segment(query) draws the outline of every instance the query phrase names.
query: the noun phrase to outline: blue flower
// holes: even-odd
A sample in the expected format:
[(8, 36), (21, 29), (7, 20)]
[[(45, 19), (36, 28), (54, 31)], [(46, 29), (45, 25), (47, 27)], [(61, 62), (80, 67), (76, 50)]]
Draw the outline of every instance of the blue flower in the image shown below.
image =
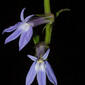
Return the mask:
[(19, 50), (23, 50), (22, 49), (30, 40), (33, 34), (33, 29), (32, 31), (33, 23), (27, 23), (31, 17), (35, 16), (33, 15), (31, 15), (27, 17), (24, 19), (24, 12), (25, 8), (23, 8), (20, 15), (21, 21), (22, 22), (19, 22), (13, 26), (10, 27), (4, 30), (2, 34), (6, 32), (10, 32), (14, 31), (10, 36), (6, 38), (5, 43), (6, 44), (20, 36), (19, 45)]
[(39, 58), (39, 59), (34, 56), (28, 55), (27, 55), (30, 59), (34, 61), (34, 62), (31, 67), (27, 75), (26, 80), (26, 85), (31, 85), (36, 75), (37, 75), (37, 77), (38, 85), (46, 85), (46, 73), (47, 75), (47, 76), (51, 83), (54, 83), (52, 84), (57, 85), (57, 81), (53, 71), (50, 65), (46, 60), (49, 54), (50, 50), (49, 48), (44, 55), (42, 55), (44, 56)]
[(11, 27), (5, 29), (2, 33), (2, 34), (6, 32), (10, 32), (14, 31), (11, 35), (6, 38), (5, 43), (6, 44), (13, 40), (14, 40), (18, 37), (20, 36), (19, 45), (19, 51), (23, 49), (31, 39), (33, 34), (33, 29), (32, 28), (39, 25), (47, 23), (48, 23), (51, 21), (47, 18), (50, 18), (50, 16), (44, 17), (39, 17), (32, 20), (29, 19), (32, 18), (34, 15), (27, 16), (24, 20), (24, 12), (25, 8), (23, 8), (20, 15), (21, 22), (19, 22), (13, 26), (9, 26)]

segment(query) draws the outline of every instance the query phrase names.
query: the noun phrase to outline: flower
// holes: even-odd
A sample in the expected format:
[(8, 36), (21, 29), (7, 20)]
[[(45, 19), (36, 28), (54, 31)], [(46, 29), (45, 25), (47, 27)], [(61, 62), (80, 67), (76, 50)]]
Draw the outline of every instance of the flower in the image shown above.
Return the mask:
[[(33, 17), (34, 15), (31, 15), (27, 17), (24, 19), (24, 10), (25, 10), (25, 8), (22, 9), (21, 14), (20, 14), (21, 22), (19, 22), (13, 26), (9, 27), (9, 28), (5, 29), (2, 34), (6, 32), (12, 32), (13, 30), (14, 32), (9, 37), (6, 38), (6, 40), (5, 40), (5, 44), (9, 43), (11, 41), (15, 39), (21, 35), (20, 40), (19, 40), (19, 50), (21, 50), (29, 42), (33, 34), (32, 26), (34, 25), (32, 23), (27, 23), (31, 17)], [(15, 31), (14, 30), (15, 30)]]
[(19, 45), (19, 51), (23, 49), (21, 48), (24, 48), (31, 39), (33, 34), (33, 28), (32, 30), (33, 27), (41, 24), (48, 23), (49, 21), (50, 20), (46, 20), (45, 17), (40, 17), (36, 19), (30, 21), (28, 20), (34, 16), (34, 15), (27, 16), (24, 20), (24, 12), (25, 8), (23, 8), (20, 15), (21, 22), (19, 22), (13, 26), (9, 26), (11, 27), (5, 29), (2, 33), (2, 34), (6, 32), (10, 32), (14, 31), (11, 35), (6, 38), (5, 43), (6, 44), (13, 40), (14, 40), (18, 37), (20, 36)]
[(44, 56), (39, 58), (39, 59), (34, 56), (28, 55), (27, 55), (30, 59), (34, 61), (27, 75), (26, 80), (26, 85), (31, 85), (36, 75), (37, 75), (37, 77), (38, 85), (46, 85), (46, 73), (47, 75), (47, 76), (50, 82), (54, 84), (55, 85), (57, 85), (57, 81), (53, 71), (50, 65), (46, 60), (49, 54), (50, 50), (49, 48), (44, 55), (42, 55)]

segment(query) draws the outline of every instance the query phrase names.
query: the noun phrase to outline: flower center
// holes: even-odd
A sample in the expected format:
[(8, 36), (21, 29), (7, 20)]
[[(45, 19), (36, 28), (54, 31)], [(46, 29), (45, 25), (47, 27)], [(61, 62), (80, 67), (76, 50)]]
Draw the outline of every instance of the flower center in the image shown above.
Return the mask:
[(19, 28), (23, 31), (28, 31), (32, 26), (33, 25), (26, 23), (24, 23), (20, 25)]
[(45, 65), (44, 61), (40, 59), (41, 60), (38, 60), (35, 66), (35, 70), (38, 72), (39, 71), (45, 71)]

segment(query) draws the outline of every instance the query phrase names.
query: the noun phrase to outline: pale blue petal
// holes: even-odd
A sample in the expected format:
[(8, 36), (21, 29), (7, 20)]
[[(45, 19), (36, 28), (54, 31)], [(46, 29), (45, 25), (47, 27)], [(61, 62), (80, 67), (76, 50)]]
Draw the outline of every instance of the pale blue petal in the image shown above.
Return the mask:
[(30, 16), (26, 17), (24, 21), (27, 22), (28, 22), (30, 18), (34, 16), (35, 15), (28, 15)]
[(37, 62), (34, 62), (31, 67), (26, 77), (26, 85), (31, 85), (31, 84), (33, 81), (36, 75), (35, 67), (36, 63)]
[(2, 34), (4, 34), (6, 32), (11, 32), (15, 30), (20, 24), (22, 22), (19, 22), (13, 26), (9, 26), (11, 27), (4, 29), (6, 30), (3, 30)]
[(5, 43), (6, 44), (11, 41), (15, 39), (20, 35), (21, 31), (21, 30), (18, 29), (14, 31), (10, 36), (6, 38)]
[(24, 48), (31, 39), (31, 38), (33, 34), (32, 26), (31, 28), (30, 26), (29, 30), (22, 33), (19, 41), (19, 51), (23, 49), (21, 48)]
[(27, 58), (28, 56), (31, 60), (36, 61), (38, 59), (36, 57), (31, 55), (27, 55)]
[(24, 20), (24, 12), (26, 8), (23, 8), (20, 15), (20, 18), (23, 23)]
[(44, 71), (40, 71), (37, 73), (37, 77), (38, 85), (46, 85), (46, 73)]
[(46, 70), (47, 76), (50, 82), (54, 84), (54, 85), (58, 85), (57, 84), (56, 76), (55, 76), (53, 71), (50, 65), (47, 61), (45, 61), (46, 65)]
[(44, 55), (43, 58), (45, 60), (46, 60), (49, 54), (50, 50), (49, 48)]

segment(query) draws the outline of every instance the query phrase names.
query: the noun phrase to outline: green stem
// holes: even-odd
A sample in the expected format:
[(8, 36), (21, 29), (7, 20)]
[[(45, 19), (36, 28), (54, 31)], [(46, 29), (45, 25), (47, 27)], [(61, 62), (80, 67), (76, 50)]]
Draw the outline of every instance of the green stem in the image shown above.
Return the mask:
[[(50, 23), (46, 25), (45, 36), (45, 42), (46, 44), (50, 44), (51, 36), (51, 30), (52, 32), (51, 24)], [(45, 15), (50, 15), (51, 13), (50, 4), (50, 0), (44, 0), (44, 9)]]
[(47, 14), (51, 13), (50, 6), (50, 0), (44, 0), (44, 10), (45, 14)]
[(46, 44), (50, 44), (51, 38), (52, 29), (52, 25), (51, 24), (47, 24), (46, 28), (46, 32), (45, 41)]

